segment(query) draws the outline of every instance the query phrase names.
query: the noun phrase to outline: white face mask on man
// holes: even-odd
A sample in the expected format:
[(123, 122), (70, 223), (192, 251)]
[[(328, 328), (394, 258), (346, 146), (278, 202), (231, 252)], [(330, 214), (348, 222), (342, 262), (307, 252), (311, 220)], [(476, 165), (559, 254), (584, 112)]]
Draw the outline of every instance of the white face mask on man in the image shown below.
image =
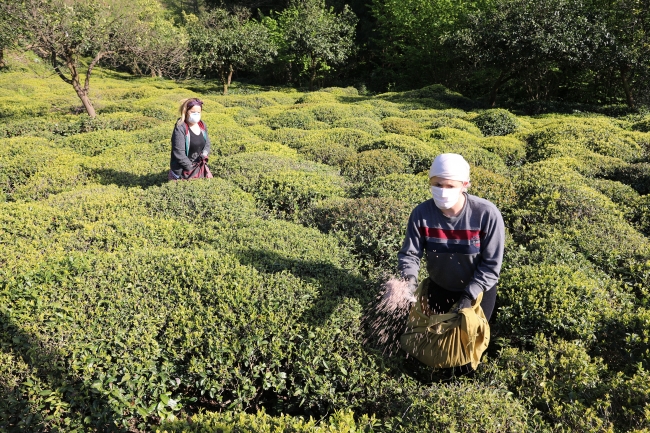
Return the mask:
[(463, 188), (462, 187), (452, 188), (444, 188), (432, 186), (431, 185), (430, 189), (433, 199), (437, 207), (441, 209), (449, 209), (455, 205), (458, 202)]

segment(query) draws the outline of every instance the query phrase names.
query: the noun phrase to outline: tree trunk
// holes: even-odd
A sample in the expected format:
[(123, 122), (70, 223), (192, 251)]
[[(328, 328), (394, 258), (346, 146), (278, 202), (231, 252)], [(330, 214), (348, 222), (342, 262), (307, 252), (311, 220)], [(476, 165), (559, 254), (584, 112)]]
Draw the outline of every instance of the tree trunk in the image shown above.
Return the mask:
[(489, 103), (490, 107), (494, 107), (496, 103), (497, 94), (500, 87), (502, 85), (510, 79), (509, 75), (505, 76), (506, 72), (501, 72), (501, 73), (493, 85), (491, 90), (490, 95)]
[(621, 77), (623, 86), (625, 92), (627, 105), (631, 108), (635, 108), (635, 103), (632, 95), (632, 91), (629, 82), (629, 77), (626, 75), (629, 71), (629, 67), (626, 65), (620, 68)]
[(223, 86), (223, 95), (227, 95), (228, 93), (228, 84), (229, 86), (228, 80), (226, 76), (225, 70), (222, 68), (220, 68), (220, 73)]
[(6, 66), (4, 55), (4, 47), (0, 47), (0, 68), (2, 68)]
[(316, 66), (314, 61), (312, 59), (311, 66), (311, 70), (312, 72), (310, 78), (310, 91), (313, 91), (314, 87), (314, 84), (313, 86), (316, 76)]
[(96, 113), (94, 108), (88, 96), (88, 94), (80, 85), (77, 77), (73, 77), (73, 86), (77, 94), (85, 108), (88, 115), (92, 118), (96, 118)]

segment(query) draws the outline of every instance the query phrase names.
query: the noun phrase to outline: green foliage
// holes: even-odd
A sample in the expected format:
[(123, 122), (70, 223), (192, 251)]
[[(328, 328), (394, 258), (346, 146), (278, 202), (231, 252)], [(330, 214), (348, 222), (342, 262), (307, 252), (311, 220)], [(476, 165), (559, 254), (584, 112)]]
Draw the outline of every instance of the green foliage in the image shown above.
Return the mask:
[(195, 16), (189, 16), (187, 25), (189, 40), (189, 49), (194, 67), (202, 71), (216, 71), (220, 77), (223, 85), (224, 94), (227, 94), (233, 72), (244, 69), (253, 69), (270, 62), (275, 54), (277, 49), (272, 42), (268, 29), (260, 23), (250, 18), (250, 14), (240, 10), (236, 13), (230, 13), (227, 9), (215, 8), (208, 13), (203, 14), (200, 22)]
[(534, 160), (546, 159), (556, 156), (573, 156), (589, 151), (602, 155), (621, 159), (628, 162), (632, 162), (642, 157), (645, 152), (638, 141), (642, 139), (633, 132), (623, 130), (617, 127), (609, 119), (601, 118), (559, 120), (533, 131), (525, 136), (529, 151), (529, 159)]
[(406, 167), (406, 163), (402, 157), (397, 153), (389, 149), (377, 149), (364, 151), (350, 156), (347, 160), (343, 162), (340, 173), (355, 182), (367, 182), (377, 177), (393, 173), (398, 173), (403, 172)]
[(348, 159), (353, 158), (356, 153), (354, 149), (337, 143), (315, 142), (315, 143), (306, 145), (300, 148), (300, 153), (310, 160), (328, 165), (339, 166), (343, 165)]
[(254, 189), (254, 196), (274, 213), (285, 218), (296, 219), (300, 211), (304, 210), (313, 202), (335, 196), (343, 196), (342, 180), (338, 177), (332, 175), (326, 176), (318, 173), (297, 171), (280, 171), (262, 175)]
[(343, 63), (354, 51), (354, 37), (357, 18), (347, 4), (340, 13), (335, 13), (333, 8), (327, 8), (325, 2), (321, 0), (308, 0), (306, 1), (292, 1), (286, 9), (277, 14), (277, 23), (273, 22), (268, 17), (267, 26), (276, 28), (276, 39), (279, 43), (281, 56), (287, 63), (297, 65), (299, 74), (307, 76), (310, 82), (310, 89), (312, 89), (315, 79), (335, 65)]
[(516, 131), (520, 125), (515, 115), (504, 109), (491, 109), (483, 112), (473, 119), (473, 121), (480, 130), (484, 136), (504, 136), (512, 133)]
[(521, 400), (530, 402), (551, 425), (561, 425), (569, 431), (582, 431), (595, 432), (613, 428), (610, 420), (600, 415), (611, 406), (604, 395), (601, 378), (606, 373), (606, 366), (601, 359), (590, 357), (584, 345), (580, 341), (551, 340), (538, 333), (533, 340), (532, 350), (523, 350), (515, 348), (503, 348), (492, 372), (494, 379), (505, 385)]
[(517, 336), (522, 339), (529, 339), (538, 333), (570, 340), (577, 339), (587, 344), (596, 340), (600, 324), (618, 313), (616, 306), (616, 298), (612, 299), (612, 294), (617, 292), (616, 288), (610, 288), (611, 282), (600, 280), (584, 272), (565, 265), (530, 265), (516, 268), (504, 274), (499, 287), (499, 293), (502, 300), (499, 312), (499, 325), (507, 329), (518, 329)]
[(480, 137), (484, 134), (483, 128), (479, 129), (480, 128), (465, 120), (454, 117), (441, 116), (434, 119), (426, 123), (426, 126), (429, 128), (434, 129), (442, 127), (447, 127), (456, 129), (461, 130)]
[(525, 143), (512, 136), (507, 137), (493, 136), (494, 137), (489, 137), (479, 143), (484, 148), (497, 155), (509, 166), (520, 166), (526, 161), (526, 148)]
[(414, 173), (418, 173), (429, 169), (434, 158), (441, 153), (438, 147), (412, 137), (395, 134), (387, 134), (382, 138), (360, 148), (360, 150), (383, 149), (391, 150), (398, 153), (407, 161), (409, 166)]
[(339, 120), (334, 123), (334, 127), (342, 128), (346, 128), (359, 131), (363, 131), (373, 136), (377, 136), (382, 135), (384, 131), (381, 125), (373, 119), (361, 117), (357, 117), (353, 118), (348, 118)]
[(390, 271), (396, 267), (396, 256), (394, 252), (401, 246), (406, 223), (411, 210), (409, 204), (390, 198), (379, 198), (369, 197), (367, 198), (323, 201), (314, 205), (311, 210), (302, 217), (307, 224), (313, 225), (326, 233), (339, 234), (349, 240), (352, 250), (360, 259), (367, 272), (374, 274), (382, 270)]
[(414, 206), (432, 197), (429, 190), (428, 176), (425, 172), (416, 175), (410, 174), (392, 174), (376, 178), (367, 184), (361, 187), (360, 196), (365, 197), (390, 198)]
[(417, 137), (422, 131), (422, 127), (416, 122), (412, 120), (400, 117), (387, 117), (382, 120), (381, 124), (383, 128), (386, 132), (395, 134), (412, 136)]
[(319, 122), (315, 119), (314, 115), (304, 111), (298, 110), (291, 110), (287, 111), (284, 111), (270, 118), (268, 121), (269, 126), (274, 129), (283, 128), (312, 129), (319, 129), (325, 127), (325, 124)]
[(511, 209), (517, 202), (517, 194), (513, 182), (508, 178), (492, 172), (486, 169), (479, 167), (472, 167), (470, 171), (471, 187), (469, 191), (472, 194), (488, 200), (494, 203), (503, 213)]
[[(293, 91), (264, 91), (254, 86), (238, 87), (231, 97), (214, 96), (214, 84), (197, 80), (125, 79), (122, 73), (96, 68), (99, 116), (95, 119), (65, 113), (74, 102), (61, 82), (29, 58), (24, 65), (0, 73), (0, 98), (26, 105), (0, 121), (4, 144), (0, 152), (0, 244), (11, 252), (0, 256), (0, 430), (19, 431), (258, 431), (288, 429), (299, 431), (630, 431), (647, 429), (650, 313), (647, 172), (648, 133), (630, 130), (639, 117), (614, 119), (599, 115), (551, 115), (517, 119), (525, 126), (510, 136), (480, 137), (467, 125), (479, 115), (454, 108), (465, 99), (441, 86), (371, 97), (340, 88), (304, 94)], [(426, 173), (434, 156), (447, 151), (461, 152), (471, 163), (471, 193), (496, 203), (504, 215), (508, 232), (491, 345), (475, 375), (451, 381), (399, 354), (385, 354), (370, 342), (364, 319), (386, 273), (393, 273), (407, 220), (414, 206), (430, 198)], [(215, 179), (168, 183), (169, 141), (179, 99), (194, 95), (206, 101), (204, 116), (215, 149), (209, 160)], [(268, 126), (289, 111), (324, 129)]]
[(270, 416), (263, 411), (256, 414), (235, 413), (231, 412), (225, 413), (219, 413), (209, 412), (193, 416), (189, 422), (179, 422), (164, 424), (156, 433), (189, 433), (216, 432), (233, 433), (237, 432), (262, 433), (271, 433), (279, 431), (322, 433), (345, 433), (359, 429), (369, 432), (373, 431), (372, 427), (378, 423), (374, 416), (364, 415), (356, 422), (353, 411), (343, 410), (336, 412), (329, 417), (326, 422), (318, 422), (311, 417), (307, 420), (300, 417), (296, 418), (286, 415), (275, 417)]

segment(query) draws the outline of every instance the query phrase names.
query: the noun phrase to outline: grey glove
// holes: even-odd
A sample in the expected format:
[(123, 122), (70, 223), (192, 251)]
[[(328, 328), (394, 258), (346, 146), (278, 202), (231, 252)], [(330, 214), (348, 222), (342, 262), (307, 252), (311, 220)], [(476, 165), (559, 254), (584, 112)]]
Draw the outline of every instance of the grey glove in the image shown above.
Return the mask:
[(412, 275), (406, 275), (406, 279), (408, 286), (408, 298), (407, 298), (410, 303), (414, 303), (416, 302), (415, 293), (418, 287), (417, 277)]
[(454, 310), (456, 313), (463, 309), (467, 308), (471, 308), (472, 306), (473, 301), (474, 301), (468, 293), (464, 292), (458, 302), (458, 305)]

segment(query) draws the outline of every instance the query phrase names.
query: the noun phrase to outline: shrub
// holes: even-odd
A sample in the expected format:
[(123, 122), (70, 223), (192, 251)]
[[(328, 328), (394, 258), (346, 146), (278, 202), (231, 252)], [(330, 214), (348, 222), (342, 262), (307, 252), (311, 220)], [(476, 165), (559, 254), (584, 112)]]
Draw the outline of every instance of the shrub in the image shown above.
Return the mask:
[(400, 117), (387, 117), (382, 120), (381, 124), (384, 130), (389, 133), (412, 136), (417, 137), (422, 131), (422, 127), (417, 123), (409, 119), (404, 118)]
[(284, 170), (275, 172), (261, 174), (258, 184), (254, 187), (253, 194), (263, 205), (276, 215), (288, 219), (297, 219), (300, 212), (314, 202), (334, 196), (343, 196), (344, 192), (342, 178), (332, 175), (324, 175), (320, 173)]
[(285, 128), (310, 129), (321, 129), (327, 126), (326, 124), (317, 121), (311, 113), (301, 110), (286, 110), (268, 119), (268, 124), (272, 129)]
[(139, 202), (152, 216), (178, 219), (188, 223), (193, 222), (200, 223), (204, 221), (230, 221), (253, 217), (257, 214), (254, 198), (226, 180), (215, 178), (188, 182), (169, 182), (162, 185), (150, 188), (138, 194)]
[(478, 385), (473, 383), (452, 383), (447, 385), (434, 385), (415, 392), (409, 400), (410, 406), (406, 409), (399, 425), (399, 431), (469, 431), (492, 432), (524, 432), (539, 429), (539, 420), (529, 420), (529, 415), (526, 407), (520, 402), (513, 398), (509, 391), (499, 386)]
[(502, 136), (510, 134), (516, 131), (519, 127), (520, 123), (515, 115), (504, 109), (491, 109), (483, 112), (472, 120), (485, 136)]
[(645, 117), (638, 121), (633, 123), (632, 128), (633, 130), (637, 131), (646, 132), (650, 132), (650, 117), (646, 116)]
[(605, 196), (585, 185), (582, 176), (568, 170), (551, 160), (542, 163), (530, 164), (520, 171), (515, 182), (520, 202), (526, 205), (514, 212), (528, 232), (529, 237), (536, 229), (547, 230), (541, 227), (547, 225), (561, 228), (574, 246), (607, 272), (628, 272), (622, 270), (639, 258), (647, 256), (648, 242), (626, 222), (620, 209)]
[(597, 332), (602, 322), (618, 313), (615, 307), (617, 287), (609, 281), (597, 279), (584, 272), (565, 265), (536, 265), (517, 267), (503, 274), (500, 280), (499, 291), (500, 307), (498, 315), (499, 328), (517, 330), (515, 338), (528, 339), (539, 333), (549, 336), (554, 336), (569, 340), (578, 339), (586, 344), (593, 344), (597, 339)]
[(347, 105), (339, 104), (319, 104), (308, 109), (315, 116), (316, 120), (330, 124), (332, 124), (339, 120), (350, 116), (350, 110)]
[(414, 206), (430, 198), (431, 198), (428, 181), (428, 175), (424, 173), (420, 173), (416, 175), (412, 174), (392, 174), (376, 178), (367, 184), (361, 186), (360, 197), (366, 197), (389, 198)]
[(364, 415), (356, 422), (353, 411), (347, 410), (340, 410), (329, 416), (326, 422), (322, 421), (318, 422), (310, 417), (307, 421), (301, 417), (292, 417), (285, 414), (274, 418), (263, 411), (253, 414), (230, 412), (222, 413), (208, 412), (195, 415), (188, 421), (179, 421), (171, 423), (166, 423), (155, 431), (159, 433), (241, 432), (256, 433), (292, 432), (299, 433), (305, 432), (314, 433), (347, 433), (357, 431), (374, 432), (373, 426), (377, 425), (379, 421), (373, 416)]
[(323, 92), (328, 92), (338, 96), (359, 96), (359, 92), (358, 91), (355, 87), (349, 86), (345, 88), (337, 87), (332, 87), (324, 88), (319, 91)]
[(214, 164), (211, 164), (211, 168), (214, 175), (230, 180), (246, 191), (252, 192), (262, 175), (285, 170), (300, 170), (306, 172), (312, 172), (335, 176), (338, 174), (336, 170), (328, 166), (309, 161), (302, 161), (298, 158), (287, 156), (281, 156), (272, 154), (265, 152), (252, 152), (254, 153), (238, 154), (227, 157), (217, 159)]
[(278, 102), (266, 95), (258, 94), (252, 95), (237, 95), (235, 96), (231, 95), (219, 97), (218, 102), (226, 107), (244, 107), (257, 109), (270, 106), (278, 105)]
[(513, 348), (505, 348), (500, 353), (495, 366), (490, 373), (494, 375), (494, 380), (504, 385), (520, 399), (528, 402), (552, 425), (562, 425), (570, 431), (597, 432), (613, 428), (607, 417), (601, 415), (608, 405), (601, 385), (606, 372), (606, 366), (601, 359), (590, 357), (582, 343), (578, 341), (571, 342), (563, 340), (553, 341), (540, 334), (533, 339), (533, 349), (529, 351)]
[(610, 169), (606, 176), (611, 180), (618, 181), (630, 186), (640, 194), (643, 195), (650, 193), (650, 163), (637, 163), (635, 164), (620, 164)]
[(514, 137), (491, 136), (480, 142), (480, 145), (487, 150), (496, 154), (505, 162), (507, 166), (521, 166), (526, 160), (526, 144)]
[(388, 149), (398, 153), (408, 162), (408, 165), (414, 173), (418, 173), (422, 171), (428, 171), (434, 158), (441, 153), (437, 147), (433, 144), (425, 143), (415, 138), (411, 137), (394, 134), (387, 134), (382, 138), (360, 148), (359, 150), (363, 151), (377, 149)]
[(364, 101), (364, 105), (366, 105), (381, 119), (388, 117), (399, 117), (403, 116), (403, 114), (399, 107), (399, 104), (379, 99), (371, 99), (367, 101)]
[(281, 156), (297, 157), (297, 151), (280, 143), (252, 140), (243, 140), (238, 142), (232, 142), (221, 146), (217, 149), (219, 154), (223, 156), (229, 156), (238, 153), (243, 153), (264, 152)]
[(366, 271), (375, 274), (381, 270), (390, 271), (396, 270), (397, 258), (396, 253), (402, 245), (406, 224), (411, 211), (411, 206), (391, 198), (369, 198), (341, 200), (330, 200), (315, 204), (302, 218), (305, 223), (319, 228), (322, 232), (342, 235), (351, 242), (353, 253), (360, 258), (362, 265)]
[(621, 159), (628, 162), (632, 162), (643, 156), (644, 151), (637, 141), (638, 137), (632, 132), (623, 130), (617, 127), (609, 120), (600, 118), (557, 121), (535, 130), (524, 136), (529, 148), (528, 157), (534, 161), (563, 155), (571, 156), (576, 152), (587, 150), (602, 155)]
[(370, 118), (358, 117), (353, 118), (347, 118), (339, 120), (334, 122), (333, 126), (337, 128), (345, 128), (354, 130), (358, 130), (366, 132), (372, 136), (378, 136), (384, 133), (382, 126), (377, 122)]
[(480, 129), (473, 124), (465, 120), (454, 117), (446, 117), (442, 116), (434, 119), (426, 123), (426, 127), (433, 129), (443, 127), (447, 127), (456, 129), (464, 131), (469, 133), (478, 137), (482, 137), (482, 133)]
[(503, 160), (498, 155), (480, 147), (472, 142), (457, 141), (459, 142), (446, 142), (443, 144), (439, 145), (440, 153), (456, 153), (460, 154), (472, 165), (480, 167), (499, 175), (507, 175), (509, 172), (508, 168)]
[(465, 111), (458, 109), (429, 110), (420, 110), (416, 109), (414, 110), (410, 110), (406, 113), (406, 117), (414, 120), (420, 123), (426, 123), (435, 119), (442, 118), (462, 118), (468, 115)]
[(68, 147), (80, 154), (90, 156), (98, 155), (108, 149), (114, 148), (121, 145), (132, 144), (132, 137), (128, 133), (121, 131), (97, 131), (81, 134), (77, 134), (66, 138), (61, 142), (63, 146)]
[(398, 173), (402, 172), (406, 169), (407, 164), (403, 158), (397, 153), (389, 149), (366, 150), (353, 155), (342, 163), (341, 174), (356, 182), (367, 182), (377, 177), (393, 173)]
[(316, 162), (334, 166), (341, 166), (343, 163), (356, 154), (355, 150), (349, 147), (336, 143), (324, 143), (318, 142), (316, 143), (306, 145), (299, 150), (305, 157)]
[(508, 178), (494, 173), (480, 167), (472, 167), (470, 171), (471, 185), (469, 193), (491, 201), (504, 213), (517, 203), (517, 199), (516, 192), (512, 181)]
[(336, 103), (337, 99), (335, 95), (331, 92), (319, 91), (314, 92), (309, 92), (304, 94), (296, 100), (295, 104), (311, 104), (332, 103)]

